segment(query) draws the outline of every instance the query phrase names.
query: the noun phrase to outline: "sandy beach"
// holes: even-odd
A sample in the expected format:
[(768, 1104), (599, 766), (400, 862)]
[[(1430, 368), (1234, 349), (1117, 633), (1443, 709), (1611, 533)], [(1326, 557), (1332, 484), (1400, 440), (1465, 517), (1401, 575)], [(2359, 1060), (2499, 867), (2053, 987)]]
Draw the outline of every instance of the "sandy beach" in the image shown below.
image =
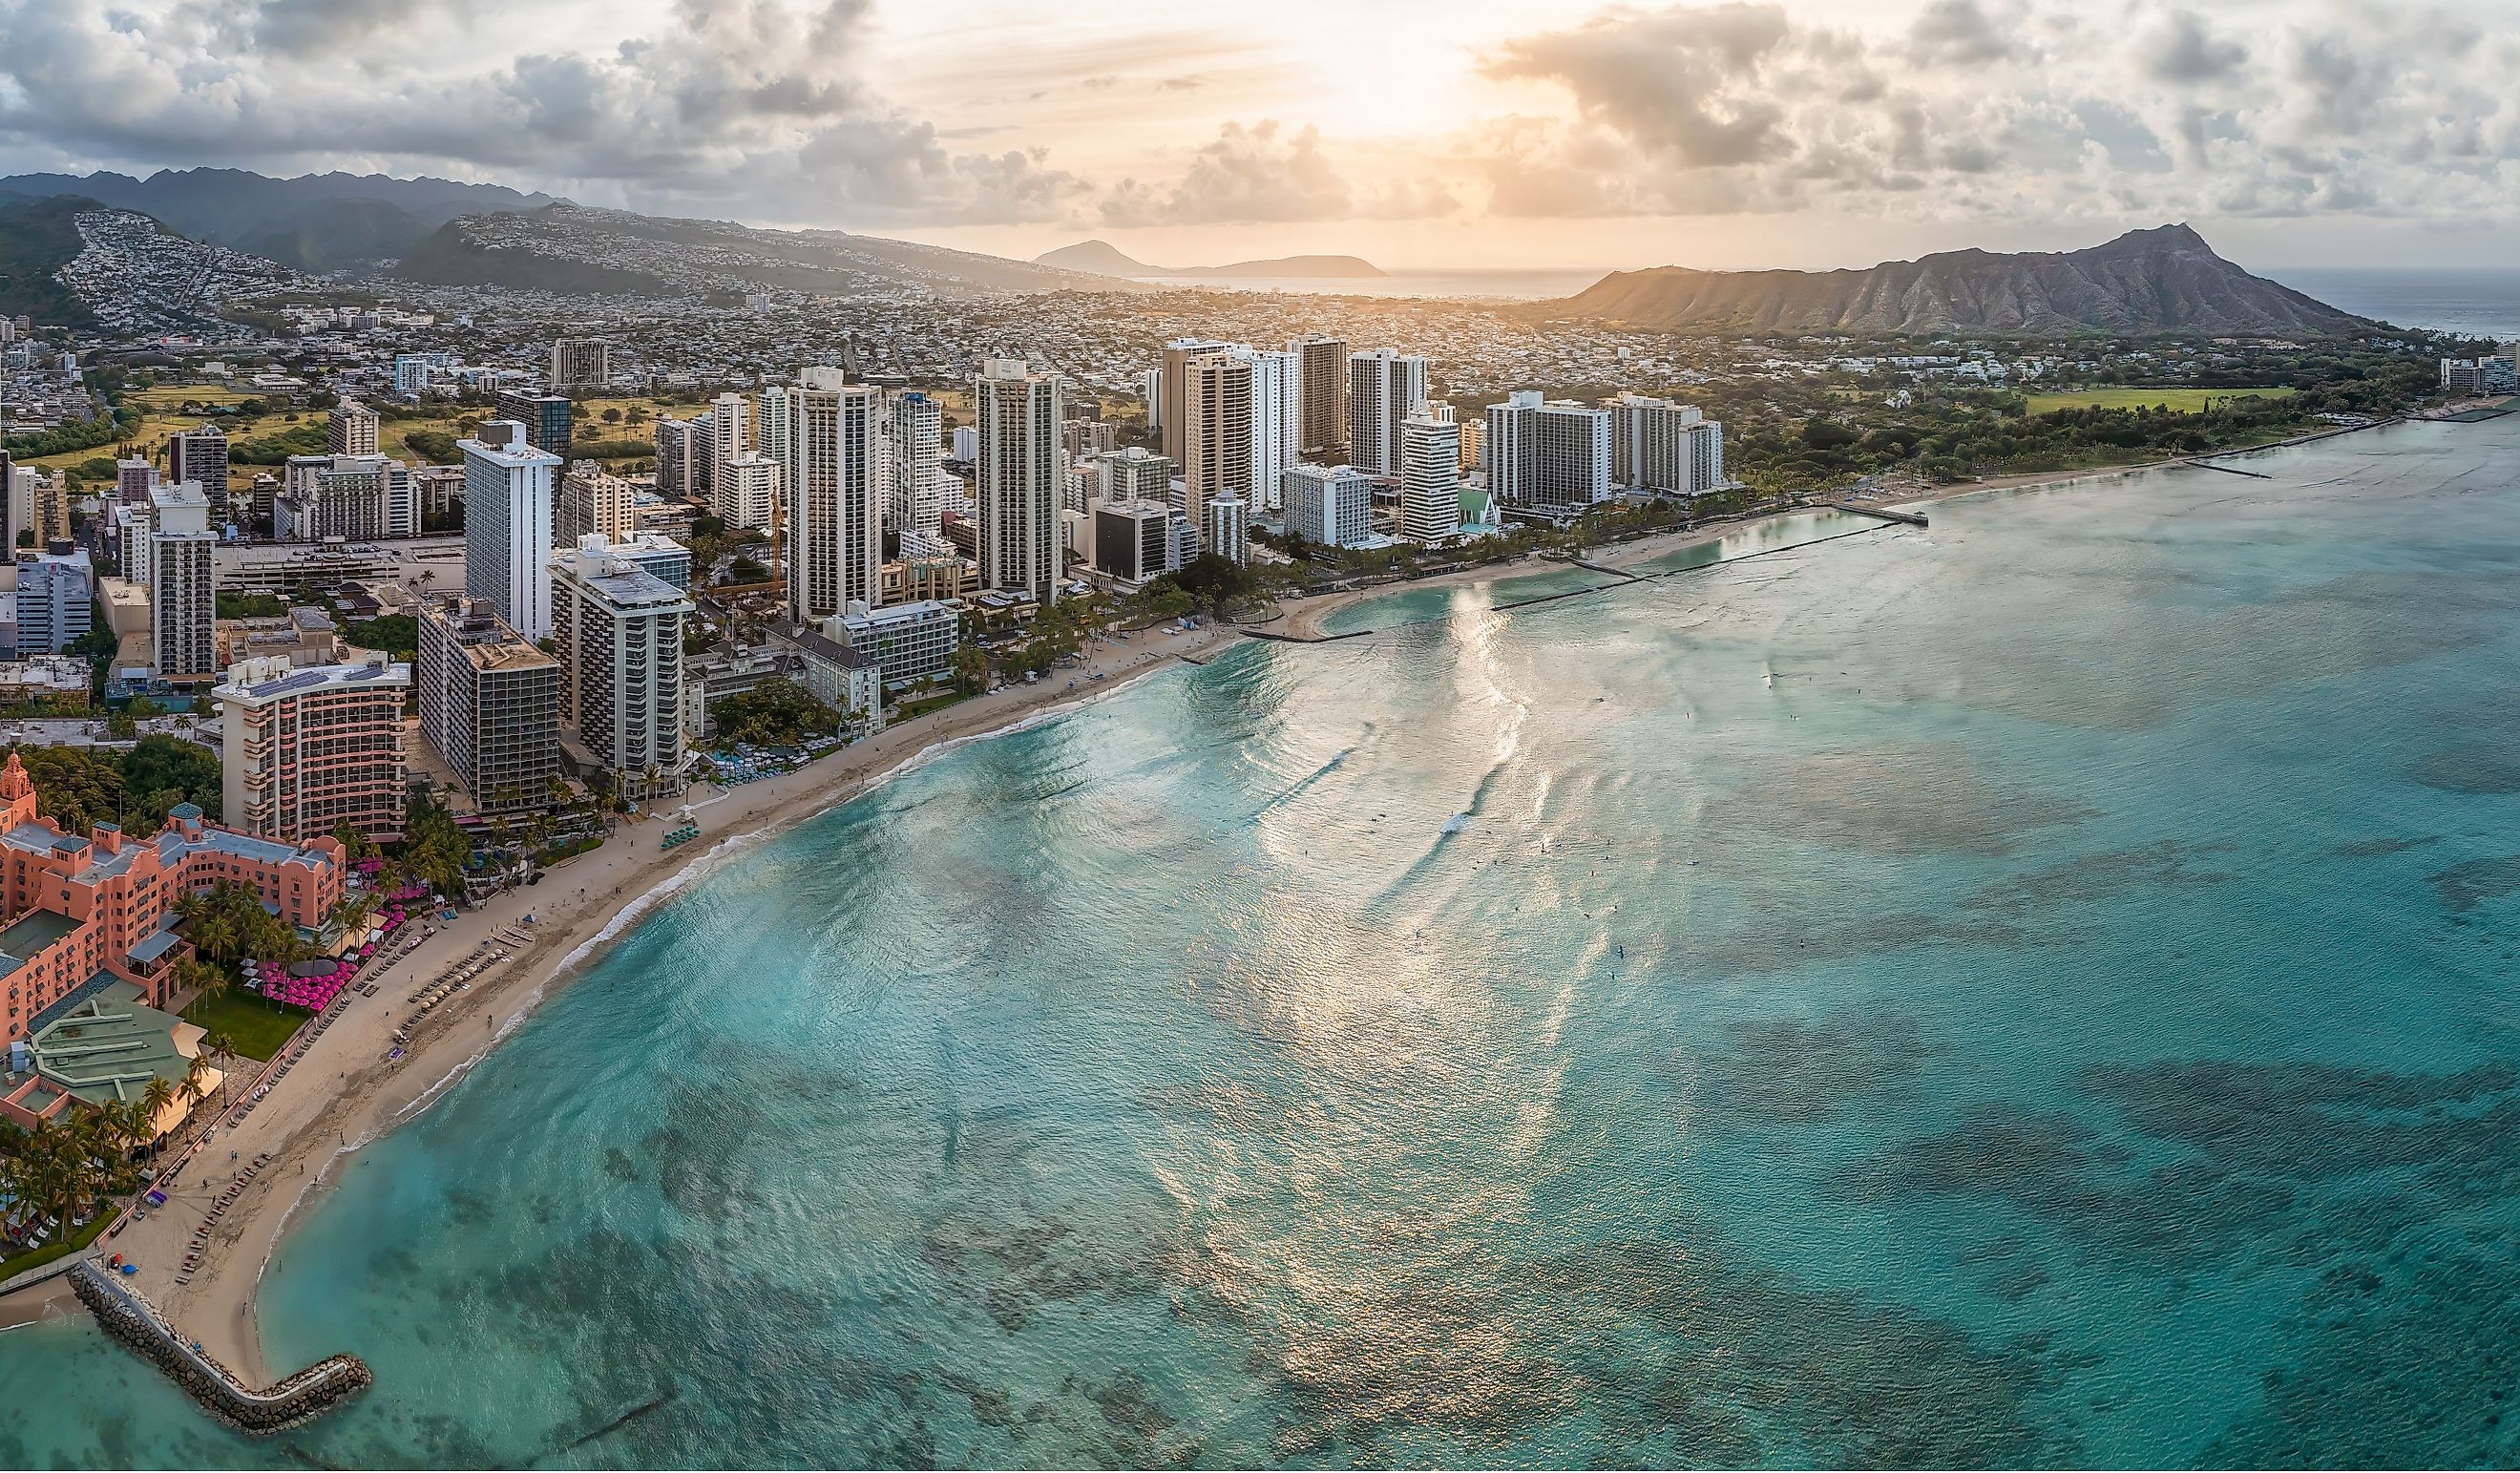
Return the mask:
[[(222, 1123), (168, 1187), (169, 1201), (99, 1247), (140, 1264), (134, 1283), (210, 1353), (257, 1384), (297, 1368), (263, 1364), (255, 1320), (254, 1296), (296, 1210), (359, 1146), (411, 1118), (477, 1062), (546, 996), (555, 980), (591, 959), (693, 872), (755, 840), (848, 800), (878, 777), (926, 750), (1002, 732), (1059, 705), (1098, 696), (1181, 657), (1196, 658), (1239, 635), (1230, 626), (1175, 634), (1165, 626), (1096, 645), (1087, 671), (1009, 687), (888, 730), (789, 775), (723, 790), (702, 783), (683, 798), (703, 839), (667, 852), (656, 840), (682, 814), (632, 824), (601, 849), (548, 870), (541, 884), (502, 895), (370, 968), (375, 997), (346, 993), (321, 1036), (299, 1035), (297, 1063), (242, 1119)], [(1261, 630), (1311, 639), (1330, 614), (1357, 602), (1410, 589), (1483, 582), (1563, 568), (1564, 561), (1529, 558), (1290, 602)], [(2123, 476), (2177, 462), (2012, 476), (1879, 496), (1870, 504), (1887, 507)], [(1664, 533), (1594, 549), (1585, 559), (1608, 567), (1629, 566), (1740, 533), (1768, 516)], [(402, 1058), (390, 1058), (396, 1031), (413, 1021), (412, 996), (495, 942), (499, 933), (525, 938), (506, 958), (424, 1014)], [(0, 1328), (81, 1311), (55, 1280), (0, 1300)], [(216, 1200), (259, 1158), (262, 1163), (207, 1233), (203, 1265), (182, 1285), (177, 1269)]]
[[(1095, 645), (1084, 671), (1008, 687), (891, 728), (789, 774), (723, 790), (701, 783), (683, 796), (703, 838), (667, 852), (657, 842), (681, 816), (632, 823), (602, 848), (549, 870), (539, 885), (508, 892), (376, 964), (361, 978), (380, 989), (373, 998), (346, 991), (320, 1038), (301, 1031), (297, 1063), (241, 1120), (221, 1124), (166, 1189), (170, 1200), (97, 1246), (142, 1266), (133, 1282), (208, 1352), (258, 1385), (297, 1368), (262, 1363), (253, 1297), (292, 1216), (359, 1146), (401, 1124), (453, 1084), (547, 995), (556, 979), (595, 957), (651, 906), (710, 862), (855, 796), (875, 779), (930, 748), (1003, 732), (1055, 707), (1104, 694), (1135, 678), (1237, 637), (1226, 627), (1177, 634), (1160, 627)], [(501, 933), (524, 935), (509, 957), (426, 1012), (401, 1059), (390, 1058), (396, 1031), (414, 1018), (410, 998)], [(55, 1279), (0, 1300), (0, 1327), (82, 1311)], [(179, 1265), (215, 1202), (257, 1158), (264, 1162), (211, 1228), (202, 1265), (186, 1284), (177, 1284)]]
[[(1473, 584), (1554, 571), (1570, 566), (1564, 559), (1526, 556), (1428, 577), (1377, 583), (1339, 592), (1283, 601), (1279, 617), (1252, 627), (1301, 640), (1320, 639), (1327, 620), (1339, 610), (1365, 601), (1399, 592)], [(2324, 430), (2265, 445), (2105, 468), (2018, 473), (1938, 486), (1916, 486), (1867, 499), (1864, 504), (1888, 509), (1916, 506), (1994, 492), (2051, 488), (2089, 481), (2109, 480), (2226, 455), (2274, 449), (2355, 431), (2356, 426)], [(1778, 517), (1829, 511), (1825, 502), (1805, 507), (1588, 548), (1583, 560), (1604, 567), (1627, 568), (1692, 547), (1714, 543)]]

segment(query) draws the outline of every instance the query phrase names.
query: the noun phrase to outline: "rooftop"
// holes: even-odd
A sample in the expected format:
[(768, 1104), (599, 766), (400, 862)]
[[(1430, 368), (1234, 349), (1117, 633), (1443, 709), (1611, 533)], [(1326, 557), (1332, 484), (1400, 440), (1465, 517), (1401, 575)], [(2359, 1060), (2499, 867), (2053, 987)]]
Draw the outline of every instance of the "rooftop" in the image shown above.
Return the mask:
[[(202, 1029), (141, 1003), (142, 989), (118, 978), (92, 992), (34, 1032), (28, 1042), (35, 1069), (86, 1104), (126, 1103), (141, 1100), (151, 1079), (161, 1079), (178, 1088), (191, 1073)], [(216, 1086), (217, 1071), (205, 1071), (204, 1089)]]
[(79, 928), (81, 921), (47, 911), (30, 912), (0, 931), (0, 976), (13, 971)]
[(556, 468), (563, 465), (561, 457), (521, 441), (506, 445), (493, 445), (470, 438), (457, 442), (468, 461), (478, 459), (505, 469), (514, 469), (543, 466)]
[(557, 668), (558, 662), (530, 642), (525, 640), (484, 603), (468, 606), (458, 601), (427, 606), (421, 616), (442, 629), (453, 645), (475, 669), (485, 671), (528, 669), (543, 665)]
[(253, 657), (230, 667), (227, 679), (213, 690), (212, 694), (221, 699), (253, 703), (323, 690), (353, 690), (406, 688), (411, 684), (411, 667), (405, 663), (367, 662), (292, 667), (285, 657)]

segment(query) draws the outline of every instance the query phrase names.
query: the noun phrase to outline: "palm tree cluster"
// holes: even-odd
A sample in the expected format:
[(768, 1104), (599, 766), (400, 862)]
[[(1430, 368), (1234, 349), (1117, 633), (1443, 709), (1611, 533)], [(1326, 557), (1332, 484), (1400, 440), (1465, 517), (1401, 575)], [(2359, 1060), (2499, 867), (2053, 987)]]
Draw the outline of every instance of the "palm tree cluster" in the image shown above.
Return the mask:
[(66, 1239), (78, 1220), (92, 1215), (107, 1199), (135, 1190), (139, 1183), (131, 1152), (157, 1138), (154, 1123), (158, 1113), (179, 1097), (200, 1098), (202, 1062), (197, 1059), (192, 1073), (181, 1088), (154, 1078), (139, 1099), (73, 1108), (59, 1118), (39, 1118), (31, 1129), (0, 1131), (0, 1188), (34, 1213), (24, 1246), (31, 1248)]
[(232, 881), (221, 881), (179, 898), (175, 908), (187, 937), (202, 958), (224, 968), (247, 957), (274, 960), (294, 960), (307, 950), (294, 929), (265, 910), (258, 891), (248, 885)]

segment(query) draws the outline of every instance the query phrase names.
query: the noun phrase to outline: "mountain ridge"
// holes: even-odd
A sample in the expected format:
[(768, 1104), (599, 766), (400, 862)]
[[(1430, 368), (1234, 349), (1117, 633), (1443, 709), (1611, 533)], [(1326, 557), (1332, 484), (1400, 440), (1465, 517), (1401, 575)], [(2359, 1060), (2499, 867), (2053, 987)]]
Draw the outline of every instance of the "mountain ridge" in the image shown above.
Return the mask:
[(1851, 332), (1918, 335), (1940, 333), (2203, 333), (2216, 335), (2360, 332), (2376, 325), (2243, 269), (2220, 256), (2189, 225), (2178, 223), (2125, 233), (2101, 245), (2073, 251), (2000, 253), (1972, 247), (1875, 265), (1819, 273), (1785, 270), (1719, 272), (1673, 266), (1611, 274), (1573, 296), (1535, 305), (1538, 316), (1591, 318), (1669, 331), (1740, 332)]
[(1071, 290), (1133, 292), (1159, 290), (1141, 284), (939, 246), (832, 230), (785, 231), (720, 220), (647, 215), (558, 201), (535, 210), (466, 216), (447, 222), (393, 267), (393, 274), (441, 285), (498, 285), (517, 289), (655, 296), (679, 292), (789, 290), (844, 297), (913, 288), (951, 297), (1009, 291)]
[(147, 214), (191, 239), (257, 254), (300, 270), (321, 271), (399, 256), (454, 218), (488, 211), (534, 209), (556, 202), (553, 197), (486, 184), (470, 184), (426, 175), (405, 179), (380, 174), (355, 175), (339, 171), (277, 178), (243, 169), (204, 167), (158, 170), (144, 178), (106, 170), (78, 175), (40, 173), (0, 177), (0, 192), (39, 197), (79, 196), (111, 207)]

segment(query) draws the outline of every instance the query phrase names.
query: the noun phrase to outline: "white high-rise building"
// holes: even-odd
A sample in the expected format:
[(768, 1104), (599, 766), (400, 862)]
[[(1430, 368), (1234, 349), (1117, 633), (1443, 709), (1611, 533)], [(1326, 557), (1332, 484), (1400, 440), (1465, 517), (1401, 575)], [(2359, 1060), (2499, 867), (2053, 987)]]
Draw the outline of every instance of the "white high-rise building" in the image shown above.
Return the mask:
[(151, 489), (152, 517), (146, 582), (150, 600), (154, 669), (161, 679), (192, 682), (217, 676), (212, 558), (215, 539), (209, 530), (209, 503), (199, 483), (188, 481)]
[(1705, 420), (1699, 407), (1629, 392), (1604, 403), (1612, 424), (1612, 482), (1618, 487), (1660, 495), (1694, 496), (1710, 493), (1721, 485), (1721, 424)]
[(1350, 465), (1372, 475), (1394, 475), (1402, 472), (1401, 424), (1423, 412), (1427, 396), (1427, 364), (1423, 356), (1404, 355), (1388, 347), (1350, 355), (1348, 388)]
[(1460, 425), (1421, 415), (1401, 423), (1400, 474), (1402, 481), (1399, 526), (1404, 537), (1430, 542), (1455, 535), (1460, 529)]
[(1252, 439), (1250, 486), (1245, 498), (1256, 513), (1278, 510), (1282, 471), (1299, 460), (1300, 407), (1300, 360), (1295, 352), (1246, 348), (1239, 353), (1251, 366)]
[(528, 445), (521, 423), (494, 420), (481, 424), (477, 438), (459, 441), (465, 465), (466, 514), (465, 592), (469, 598), (486, 603), (510, 628), (528, 641), (538, 641), (552, 634), (550, 557), (553, 548), (556, 482), (562, 458)]
[(726, 467), (740, 457), (757, 453), (753, 403), (738, 392), (719, 395), (710, 411), (710, 480), (712, 513), (732, 530), (767, 530), (775, 507), (768, 503), (743, 504), (729, 494)]
[(1688, 426), (1691, 495), (1702, 495), (1723, 489), (1727, 484), (1724, 460), (1722, 424), (1715, 421), (1702, 421)]
[(1505, 507), (1550, 510), (1579, 509), (1609, 498), (1613, 488), (1613, 413), (1568, 401), (1545, 401), (1538, 390), (1514, 391), (1504, 404), (1488, 406), (1480, 459), (1489, 488)]
[(974, 380), (975, 480), (980, 584), (984, 590), (1033, 599), (1045, 606), (1055, 601), (1064, 572), (1060, 515), (1064, 483), (1061, 384), (1055, 375), (1031, 372), (1022, 360), (990, 360)]
[(783, 384), (769, 384), (758, 392), (753, 428), (753, 450), (784, 469), (790, 458), (791, 449), (789, 442), (793, 423), (792, 390)]
[(660, 416), (654, 424), (655, 483), (658, 494), (676, 498), (692, 498), (706, 490), (705, 469), (702, 461), (704, 438), (696, 423)]
[(682, 592), (593, 535), (553, 556), (555, 640), (561, 665), (561, 729), (615, 776), (627, 796), (645, 797), (679, 771), (683, 760), (682, 628), (695, 607)]
[(1238, 565), (1246, 562), (1248, 558), (1248, 504), (1238, 493), (1212, 498), (1204, 504), (1201, 527), (1202, 551), (1217, 555)]
[(792, 417), (788, 439), (788, 569), (790, 619), (807, 625), (845, 611), (852, 600), (872, 607), (881, 603), (882, 496), (879, 474), (878, 392), (871, 384), (846, 384), (842, 369), (809, 366), (788, 395)]
[(1347, 466), (1328, 467), (1307, 464), (1290, 467), (1282, 474), (1282, 496), (1287, 531), (1309, 542), (1329, 547), (1363, 546), (1371, 536), (1371, 478)]
[(943, 500), (939, 479), (942, 475), (941, 404), (925, 394), (913, 391), (894, 396), (888, 417), (887, 494), (889, 523), (898, 534), (936, 534), (942, 525)]
[(785, 481), (780, 465), (761, 453), (746, 452), (722, 462), (716, 467), (713, 499), (716, 513), (730, 527), (768, 528), (778, 523)]

